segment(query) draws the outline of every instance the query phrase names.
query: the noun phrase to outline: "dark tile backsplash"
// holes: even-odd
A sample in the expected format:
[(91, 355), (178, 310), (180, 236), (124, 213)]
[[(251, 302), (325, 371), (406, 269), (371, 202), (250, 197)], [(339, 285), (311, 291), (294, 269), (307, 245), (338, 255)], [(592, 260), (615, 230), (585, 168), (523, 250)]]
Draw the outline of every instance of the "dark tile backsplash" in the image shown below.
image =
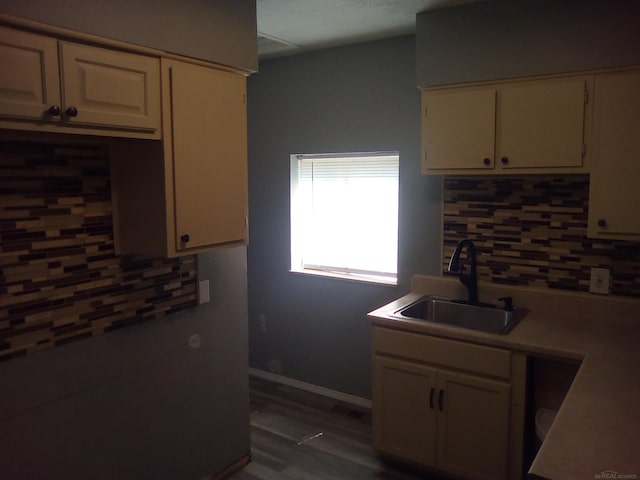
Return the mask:
[(527, 176), (516, 178), (508, 177), (472, 178), (446, 177), (444, 181), (444, 271), (446, 271), (449, 259), (458, 241), (469, 237), (478, 249), (478, 274), (482, 280), (498, 283), (588, 292), (591, 266), (611, 267), (613, 281), (612, 293), (618, 295), (640, 297), (640, 243), (587, 238), (589, 178), (586, 174), (558, 177)]
[(193, 256), (170, 260), (115, 256), (110, 186), (109, 151), (106, 145), (53, 144), (2, 141), (0, 147), (0, 356), (2, 360), (99, 334), (139, 321), (194, 306), (196, 302), (196, 262)]
[[(117, 256), (114, 249), (108, 147), (100, 144), (64, 144), (0, 141), (0, 361), (98, 334), (196, 305), (196, 264), (194, 256), (170, 259)], [(481, 279), (497, 283), (579, 291), (588, 291), (591, 266), (604, 266), (612, 269), (613, 294), (640, 297), (640, 243), (587, 239), (588, 175), (559, 177), (479, 178), (446, 177), (444, 181), (444, 271), (456, 244), (465, 237), (473, 240), (478, 250), (478, 271)]]

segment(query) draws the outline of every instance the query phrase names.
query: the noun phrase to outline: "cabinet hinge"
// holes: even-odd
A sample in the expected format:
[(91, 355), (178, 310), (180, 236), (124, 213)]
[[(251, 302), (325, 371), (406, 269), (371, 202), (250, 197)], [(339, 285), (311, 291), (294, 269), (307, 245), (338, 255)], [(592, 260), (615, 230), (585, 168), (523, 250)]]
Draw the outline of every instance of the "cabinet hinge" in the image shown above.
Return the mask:
[(246, 94), (243, 94), (243, 104), (246, 104)]
[(583, 144), (582, 147), (582, 157), (585, 157), (586, 155), (586, 144)]
[(585, 84), (584, 97), (584, 103), (587, 104), (589, 100), (589, 93)]

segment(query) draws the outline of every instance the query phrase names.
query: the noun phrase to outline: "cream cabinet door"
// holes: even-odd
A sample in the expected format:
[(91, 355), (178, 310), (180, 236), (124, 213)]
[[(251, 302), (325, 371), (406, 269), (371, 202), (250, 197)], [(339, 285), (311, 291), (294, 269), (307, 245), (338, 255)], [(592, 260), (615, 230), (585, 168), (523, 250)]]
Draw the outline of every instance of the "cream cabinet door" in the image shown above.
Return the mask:
[(374, 446), (379, 451), (426, 465), (435, 466), (436, 460), (436, 432), (437, 420), (436, 369), (421, 365), (375, 355), (373, 366), (373, 424)]
[(508, 472), (509, 446), (510, 385), (505, 383), (463, 374), (438, 370), (438, 394), (442, 393), (442, 402), (439, 401), (437, 463), (439, 468), (464, 478), (494, 480), (506, 479)]
[(58, 63), (57, 41), (51, 38), (0, 27), (0, 116), (25, 119), (45, 120), (58, 118), (48, 114), (49, 107), (60, 107), (60, 89)]
[(172, 180), (175, 230), (171, 233), (177, 251), (188, 253), (193, 249), (203, 247), (246, 244), (247, 236), (247, 144), (246, 81), (244, 76), (238, 74), (171, 60), (163, 60), (163, 72), (166, 88), (163, 92), (163, 103), (171, 108), (165, 109), (165, 155), (171, 155), (171, 171), (166, 172)]
[(423, 119), (422, 124), (423, 157), (422, 166), (423, 173), (445, 169), (492, 169), (494, 164), (495, 120), (495, 103), (496, 93), (495, 88), (484, 88), (447, 89), (422, 92)]
[(61, 42), (60, 55), (60, 62), (63, 81), (63, 119), (70, 124), (98, 125), (150, 132), (159, 131), (161, 125), (160, 98), (160, 61), (155, 58), (84, 45)]
[(590, 79), (586, 77), (571, 77), (528, 82), (515, 82), (502, 85), (498, 90), (497, 111), (496, 161), (502, 169), (582, 167), (583, 161), (583, 152), (587, 89)]
[(629, 70), (596, 75), (595, 84), (593, 142), (594, 153), (590, 179), (589, 209), (588, 236), (596, 237), (640, 240), (640, 190), (638, 182), (640, 178), (640, 70)]
[(489, 85), (434, 89), (422, 91), (423, 118), (422, 123), (422, 173), (459, 174), (542, 173), (587, 173), (589, 167), (586, 157), (586, 139), (590, 126), (590, 109), (587, 103), (593, 82), (592, 75), (525, 80), (507, 81)]

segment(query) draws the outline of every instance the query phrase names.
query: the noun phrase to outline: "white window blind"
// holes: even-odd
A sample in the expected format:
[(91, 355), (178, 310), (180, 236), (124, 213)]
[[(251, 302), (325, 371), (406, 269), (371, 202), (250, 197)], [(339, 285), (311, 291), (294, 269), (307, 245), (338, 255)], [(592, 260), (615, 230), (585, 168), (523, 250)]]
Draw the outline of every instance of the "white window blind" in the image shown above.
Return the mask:
[(372, 153), (329, 155), (292, 155), (292, 270), (308, 270), (363, 277), (395, 284), (397, 273), (398, 196), (398, 153)]

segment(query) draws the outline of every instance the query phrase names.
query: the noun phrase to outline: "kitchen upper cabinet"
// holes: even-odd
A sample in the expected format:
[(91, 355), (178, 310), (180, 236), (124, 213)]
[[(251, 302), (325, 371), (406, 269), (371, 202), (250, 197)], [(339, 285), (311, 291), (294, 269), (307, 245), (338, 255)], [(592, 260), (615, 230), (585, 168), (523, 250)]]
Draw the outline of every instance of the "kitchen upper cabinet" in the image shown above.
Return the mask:
[(576, 76), (527, 81), (517, 81), (488, 85), (424, 90), (422, 94), (423, 112), (423, 173), (458, 174), (541, 173), (576, 173), (589, 171), (585, 157), (585, 136), (587, 132), (589, 115), (588, 102), (592, 81), (591, 76)]
[(452, 168), (475, 169), (485, 165), (489, 167), (493, 165), (495, 153), (495, 125), (496, 91), (492, 88), (470, 88), (466, 89), (438, 90), (431, 92), (424, 92), (422, 96), (423, 112), (423, 168), (427, 174), (431, 170), (444, 170)]
[(48, 109), (53, 106), (61, 106), (60, 85), (58, 67), (58, 41), (52, 38), (0, 27), (0, 116), (4, 118), (20, 118), (43, 121), (49, 118)]
[(165, 107), (165, 125), (171, 117), (172, 126), (165, 133), (165, 153), (171, 152), (173, 168), (167, 174), (172, 177), (175, 212), (175, 247), (179, 251), (224, 244), (245, 244), (247, 239), (247, 146), (246, 81), (243, 75), (176, 61), (163, 61), (163, 77), (168, 87), (162, 92)]
[(518, 478), (521, 455), (510, 443), (512, 410), (511, 356), (509, 351), (411, 333), (374, 327), (373, 388), (373, 424), (374, 446), (380, 452), (465, 478), (476, 479), (495, 479)]
[(638, 183), (640, 176), (640, 68), (622, 71), (597, 74), (595, 78), (593, 141), (593, 162), (590, 179), (588, 235), (594, 237), (629, 240), (640, 240), (640, 217), (637, 213), (640, 209), (640, 189)]
[(0, 35), (0, 127), (27, 130), (145, 138), (161, 138), (160, 81), (159, 59), (152, 57), (80, 44), (59, 41), (53, 38), (1, 27)]
[(247, 149), (246, 82), (245, 75), (175, 60), (162, 59), (163, 142), (115, 142), (112, 167), (114, 200), (117, 214), (116, 247), (119, 253), (136, 253), (171, 257), (202, 252), (216, 248), (243, 245), (247, 243)]
[(159, 59), (84, 45), (62, 42), (60, 46), (60, 61), (63, 84), (62, 119), (70, 124), (80, 123), (135, 130), (145, 133), (160, 133), (160, 98)]

